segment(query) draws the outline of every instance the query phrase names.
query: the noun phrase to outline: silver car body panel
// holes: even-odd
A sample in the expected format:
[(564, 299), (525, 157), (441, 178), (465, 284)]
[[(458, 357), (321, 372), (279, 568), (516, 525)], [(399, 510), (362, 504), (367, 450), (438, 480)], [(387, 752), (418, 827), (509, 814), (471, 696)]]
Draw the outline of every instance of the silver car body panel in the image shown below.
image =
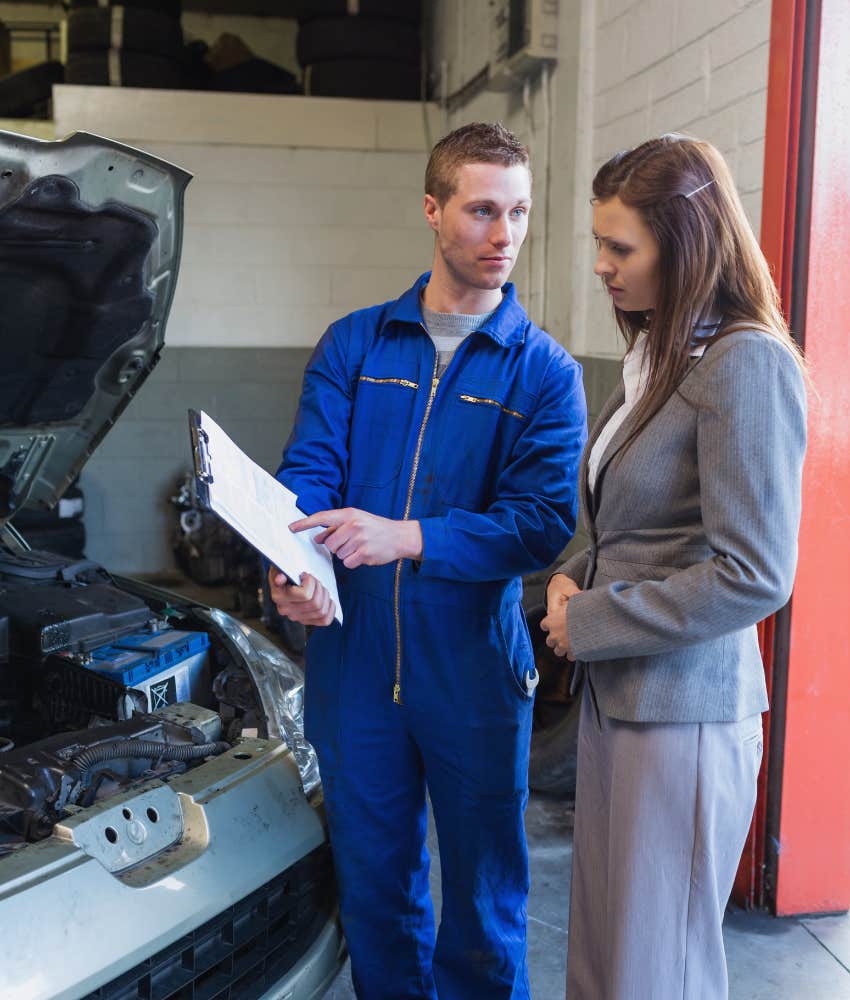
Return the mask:
[[(275, 877), (326, 840), (319, 803), (307, 804), (292, 753), (278, 740), (244, 740), (231, 751), (167, 782), (167, 786), (154, 782), (89, 808), (59, 825), (52, 836), (0, 860), (0, 995), (5, 1000), (73, 1000), (108, 982), (212, 918)], [(100, 835), (108, 846), (107, 826), (117, 831), (116, 858), (123, 840), (130, 838), (133, 821), (150, 823), (147, 811), (177, 801), (182, 816), (183, 836), (166, 848), (153, 837), (148, 841), (149, 857), (122, 871), (109, 871), (117, 866), (100, 847), (90, 853), (74, 840), (89, 843)], [(297, 976), (325, 978), (339, 966), (340, 933), (333, 919), (305, 957), (268, 996), (286, 996)], [(300, 998), (321, 994), (299, 990), (291, 995)]]

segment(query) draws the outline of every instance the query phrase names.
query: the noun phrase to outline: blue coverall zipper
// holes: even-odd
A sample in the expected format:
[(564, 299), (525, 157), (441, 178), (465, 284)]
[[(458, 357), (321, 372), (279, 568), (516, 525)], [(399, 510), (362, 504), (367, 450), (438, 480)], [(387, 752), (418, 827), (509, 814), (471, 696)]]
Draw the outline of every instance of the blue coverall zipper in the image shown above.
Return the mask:
[[(435, 354), (430, 391), (418, 436), (408, 488), (408, 492), (402, 520), (409, 519), (424, 434), (440, 379), (437, 374), (439, 355), (435, 347)], [(402, 704), (401, 695), (401, 633), (400, 610), (400, 583), (403, 560), (399, 559), (396, 565), (394, 585), (394, 611), (396, 634), (395, 682), (393, 689), (393, 700), (395, 704)], [(427, 334), (427, 328), (420, 324)]]

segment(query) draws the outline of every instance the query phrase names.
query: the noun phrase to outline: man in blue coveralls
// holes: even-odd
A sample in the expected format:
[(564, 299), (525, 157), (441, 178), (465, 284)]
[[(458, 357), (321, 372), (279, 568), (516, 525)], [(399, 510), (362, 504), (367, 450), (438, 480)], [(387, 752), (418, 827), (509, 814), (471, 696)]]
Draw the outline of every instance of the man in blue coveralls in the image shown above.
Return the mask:
[[(319, 537), (334, 554), (344, 625), (333, 622), (333, 604), (325, 588), (308, 576), (296, 587), (271, 568), (272, 597), (282, 615), (316, 627), (307, 643), (306, 735), (317, 748), (355, 989), (362, 1000), (491, 1000), (529, 997), (526, 939), (528, 863), (523, 823), (534, 688), (537, 680), (521, 599), (521, 576), (553, 562), (575, 530), (577, 464), (586, 437), (586, 411), (579, 364), (529, 320), (507, 280), (526, 235), (532, 196), (528, 150), (501, 125), (478, 123), (462, 127), (436, 144), (426, 170), (424, 214), (436, 237), (433, 267), (396, 300), (356, 312), (330, 325), (308, 363), (296, 422), (277, 474), (309, 516), (291, 526), (296, 531), (322, 525)], [(432, 803), (440, 849), (443, 907), (439, 934), (435, 937), (426, 848), (426, 786)]]

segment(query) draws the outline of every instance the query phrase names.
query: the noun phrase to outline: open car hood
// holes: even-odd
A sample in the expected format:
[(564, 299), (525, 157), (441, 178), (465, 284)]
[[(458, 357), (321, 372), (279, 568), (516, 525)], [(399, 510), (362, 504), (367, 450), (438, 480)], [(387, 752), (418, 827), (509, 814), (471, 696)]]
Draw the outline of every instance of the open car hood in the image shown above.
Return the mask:
[(180, 168), (122, 144), (87, 133), (76, 133), (61, 141), (43, 141), (0, 130), (0, 430), (0, 528), (23, 506), (53, 507), (158, 361), (176, 282), (182, 242), (183, 192), (192, 175)]

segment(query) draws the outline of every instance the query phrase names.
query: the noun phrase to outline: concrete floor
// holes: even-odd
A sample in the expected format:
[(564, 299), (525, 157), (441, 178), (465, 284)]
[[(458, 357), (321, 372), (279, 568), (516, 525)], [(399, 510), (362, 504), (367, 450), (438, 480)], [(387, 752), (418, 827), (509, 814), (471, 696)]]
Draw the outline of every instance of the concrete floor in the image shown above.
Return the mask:
[[(730, 983), (730, 1000), (850, 1000), (850, 916), (777, 919), (769, 916), (729, 909), (724, 928)], [(535, 1000), (562, 1000), (564, 993), (570, 871), (572, 852), (573, 804), (532, 794), (526, 816), (531, 868), (531, 891), (529, 901), (529, 964), (532, 993)], [(355, 997), (347, 964), (326, 996), (326, 1000), (351, 1000)], [(429, 847), (432, 857), (431, 886), (438, 914), (440, 898), (438, 850), (432, 825), (429, 834)]]

